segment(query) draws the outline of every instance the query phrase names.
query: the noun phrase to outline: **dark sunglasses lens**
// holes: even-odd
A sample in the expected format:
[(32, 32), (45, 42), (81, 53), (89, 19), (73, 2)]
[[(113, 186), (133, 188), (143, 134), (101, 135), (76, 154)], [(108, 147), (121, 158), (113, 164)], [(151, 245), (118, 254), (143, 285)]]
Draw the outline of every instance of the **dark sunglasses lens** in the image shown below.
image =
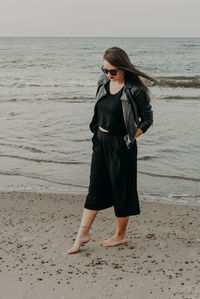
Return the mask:
[(115, 70), (110, 70), (110, 74), (115, 76), (117, 73), (117, 71)]
[(117, 73), (117, 71), (115, 70), (108, 70), (103, 67), (100, 69), (106, 74), (108, 74), (108, 71), (111, 75), (115, 76)]
[(102, 67), (102, 71), (107, 74), (108, 72), (108, 70), (103, 68)]

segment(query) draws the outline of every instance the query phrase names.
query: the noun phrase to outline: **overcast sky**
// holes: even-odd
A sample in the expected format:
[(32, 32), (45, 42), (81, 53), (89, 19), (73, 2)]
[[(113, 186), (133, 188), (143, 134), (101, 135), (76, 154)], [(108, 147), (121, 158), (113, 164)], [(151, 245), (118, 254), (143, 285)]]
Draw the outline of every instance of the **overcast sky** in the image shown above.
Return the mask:
[(200, 0), (97, 0), (4, 0), (0, 0), (0, 36), (96, 36), (149, 37), (200, 37), (200, 19), (199, 15), (200, 9)]

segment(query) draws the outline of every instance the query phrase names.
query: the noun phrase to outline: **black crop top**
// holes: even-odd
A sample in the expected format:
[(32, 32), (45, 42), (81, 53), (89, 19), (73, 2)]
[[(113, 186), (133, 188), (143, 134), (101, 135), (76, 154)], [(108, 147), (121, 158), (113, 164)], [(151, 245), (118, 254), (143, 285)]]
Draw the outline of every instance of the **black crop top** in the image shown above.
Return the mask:
[(126, 134), (127, 132), (124, 121), (122, 107), (122, 103), (120, 99), (123, 90), (123, 86), (116, 94), (112, 95), (109, 90), (110, 84), (110, 80), (105, 86), (107, 93), (108, 94), (101, 98), (97, 104), (96, 108), (97, 108), (98, 121), (98, 125), (112, 133), (119, 134)]

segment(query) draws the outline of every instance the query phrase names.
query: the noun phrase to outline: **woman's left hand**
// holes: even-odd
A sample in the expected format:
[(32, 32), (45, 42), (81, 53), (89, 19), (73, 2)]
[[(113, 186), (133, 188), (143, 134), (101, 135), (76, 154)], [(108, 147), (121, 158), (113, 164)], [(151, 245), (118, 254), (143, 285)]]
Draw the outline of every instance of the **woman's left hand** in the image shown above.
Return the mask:
[(142, 133), (143, 135), (143, 132), (139, 127), (134, 138), (135, 139), (141, 135)]

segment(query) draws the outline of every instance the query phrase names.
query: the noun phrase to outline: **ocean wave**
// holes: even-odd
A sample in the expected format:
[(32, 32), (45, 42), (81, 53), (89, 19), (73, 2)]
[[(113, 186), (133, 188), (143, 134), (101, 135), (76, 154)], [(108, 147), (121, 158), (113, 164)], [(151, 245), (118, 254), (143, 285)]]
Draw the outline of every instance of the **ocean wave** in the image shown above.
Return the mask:
[(12, 87), (21, 88), (32, 87), (36, 87), (40, 88), (47, 87), (51, 88), (54, 87), (70, 87), (66, 84), (57, 84), (51, 83), (53, 84), (45, 84), (29, 83), (22, 83), (14, 82), (16, 83), (12, 83), (8, 86), (9, 85), (2, 85), (0, 86)]
[(71, 164), (72, 165), (77, 165), (88, 164), (88, 162), (72, 161), (59, 161), (44, 159), (38, 159), (34, 158), (36, 159), (21, 156), (15, 155), (8, 155), (0, 154), (0, 157), (6, 157), (20, 159), (34, 162), (41, 163), (41, 162), (46, 163), (64, 164), (67, 165)]
[(187, 47), (199, 47), (200, 45), (200, 44), (182, 44), (182, 46)]
[[(87, 80), (68, 80), (67, 83), (43, 83), (45, 84), (39, 83), (33, 83), (21, 82), (17, 81), (20, 79), (18, 79), (14, 81), (16, 82), (1, 82), (0, 86), (3, 87), (19, 88), (20, 89), (31, 87), (32, 88), (70, 88), (68, 87), (73, 88), (73, 87), (80, 88), (80, 87), (89, 88), (96, 87), (96, 83), (95, 81)], [(199, 75), (187, 76), (183, 76), (177, 75), (179, 76), (155, 76), (155, 79), (164, 87), (170, 87), (175, 88), (179, 87), (186, 88), (199, 88), (200, 86), (200, 77)], [(153, 86), (157, 85), (157, 84), (149, 80), (145, 79), (144, 80), (147, 86)]]
[(141, 192), (141, 194), (143, 198), (144, 201), (149, 202), (157, 202), (171, 204), (181, 204), (181, 205), (185, 204), (191, 206), (195, 206), (200, 205), (200, 194), (171, 194), (155, 193)]
[(164, 79), (168, 79), (181, 80), (200, 80), (200, 76), (199, 75), (189, 76), (184, 76), (178, 75), (180, 76), (160, 76), (156, 78)]
[[(81, 185), (77, 184), (70, 183), (59, 181), (40, 176), (41, 175), (30, 174), (22, 172), (14, 171), (0, 171), (0, 175), (15, 176), (22, 176), (28, 178), (35, 179), (52, 183), (66, 186), (70, 186), (88, 189), (88, 186)], [(167, 201), (171, 202), (170, 198), (171, 199), (179, 200), (182, 198), (187, 198), (191, 199), (192, 197), (195, 201), (196, 198), (200, 198), (200, 194), (168, 194), (145, 192), (141, 192), (141, 195), (145, 196), (146, 199), (146, 196), (148, 201), (148, 197), (155, 198), (155, 196), (160, 198), (159, 199), (158, 201), (162, 201), (163, 197), (165, 200), (163, 201)], [(171, 176), (166, 176), (169, 177), (173, 177)]]
[(169, 198), (173, 198), (178, 199), (191, 197), (189, 198), (200, 198), (200, 194), (165, 194), (165, 195), (161, 193), (148, 193), (144, 192), (146, 193), (140, 193), (143, 194), (147, 194), (153, 196), (164, 197)]
[[(57, 102), (76, 103), (81, 103), (94, 102), (95, 100), (95, 96), (91, 97), (92, 96), (72, 96), (68, 97), (67, 96), (63, 97), (58, 97), (40, 98), (42, 97), (34, 98), (14, 98), (6, 100), (7, 99), (0, 100), (1, 103), (8, 102), (31, 102), (29, 103), (35, 102), (39, 102), (52, 101)], [(200, 96), (194, 96), (186, 95), (188, 96), (176, 95), (155, 95), (154, 98), (164, 100), (168, 99), (169, 100), (200, 100)]]
[(162, 99), (170, 99), (175, 100), (173, 99), (180, 100), (200, 100), (200, 96), (182, 96), (178, 95), (170, 96), (172, 95), (168, 96), (167, 95), (165, 96), (160, 96), (157, 98)]
[[(35, 153), (45, 153), (45, 152), (41, 150), (34, 147), (24, 146), (25, 145), (20, 145), (5, 143), (0, 143), (1, 146), (4, 146), (9, 147), (7, 146), (14, 148), (22, 148), (26, 150), (28, 150)], [(4, 156), (2, 155), (0, 155), (0, 156)]]
[(93, 101), (95, 100), (95, 96), (84, 96), (80, 95), (82, 96), (71, 96), (67, 97), (67, 96), (62, 97), (58, 97), (40, 98), (42, 97), (34, 98), (14, 98), (6, 100), (0, 100), (1, 103), (6, 102), (28, 102), (43, 101), (41, 102), (50, 101), (61, 101), (69, 103), (82, 103), (90, 101), (94, 102)]
[(173, 175), (169, 175), (157, 174), (149, 172), (138, 171), (139, 173), (151, 176), (158, 177), (164, 177), (174, 179), (188, 180), (193, 181), (200, 182), (200, 178), (196, 178), (181, 176)]
[(61, 185), (77, 187), (84, 188), (88, 189), (88, 186), (78, 185), (79, 184), (66, 183), (54, 180), (49, 179), (44, 177), (39, 176), (25, 173), (21, 172), (11, 171), (12, 172), (4, 171), (0, 171), (0, 175), (17, 176), (21, 176), (29, 178), (36, 179), (49, 182), (52, 183), (58, 184)]
[(61, 101), (59, 100), (63, 101), (62, 100), (66, 101), (65, 100), (70, 102), (72, 101), (73, 103), (75, 99), (78, 103), (79, 101), (82, 102), (90, 100), (93, 100), (94, 102), (95, 96), (84, 96), (80, 95), (82, 96), (72, 96), (66, 97), (68, 96), (63, 97), (59, 97), (55, 98), (55, 97), (53, 98), (49, 97), (48, 100), (56, 100)]
[[(163, 87), (170, 87), (175, 88), (179, 87), (186, 88), (200, 88), (200, 76), (196, 75), (197, 76), (161, 76), (155, 77), (160, 83)], [(146, 84), (150, 86), (156, 86), (157, 84), (153, 82), (149, 81), (147, 81)]]
[(18, 77), (14, 78), (10, 78), (10, 80), (4, 80), (4, 81), (0, 83), (0, 86), (5, 87), (25, 88), (29, 87), (44, 88), (44, 87), (51, 88), (58, 87), (62, 88), (73, 87), (92, 87), (96, 86), (96, 81), (94, 81), (87, 79), (78, 80), (72, 79), (66, 81), (66, 83), (64, 82), (56, 82), (52, 80), (52, 81), (47, 83), (47, 82), (42, 83), (42, 81), (38, 83), (33, 81), (31, 82), (27, 80), (27, 82), (26, 83), (25, 78), (22, 77), (20, 82), (20, 78)]

